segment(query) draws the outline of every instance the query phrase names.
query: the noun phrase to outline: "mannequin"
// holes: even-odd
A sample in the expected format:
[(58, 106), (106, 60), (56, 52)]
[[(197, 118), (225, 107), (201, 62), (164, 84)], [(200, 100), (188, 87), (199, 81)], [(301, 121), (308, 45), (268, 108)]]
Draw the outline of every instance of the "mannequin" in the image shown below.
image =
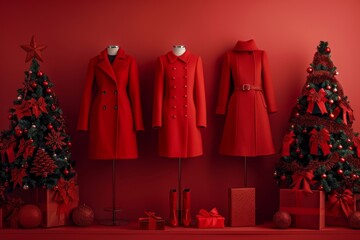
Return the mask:
[(115, 59), (119, 49), (119, 46), (117, 45), (109, 45), (107, 48), (108, 58), (111, 64), (113, 63)]
[(185, 53), (186, 49), (187, 48), (183, 45), (173, 45), (173, 50), (172, 48), (173, 53), (177, 56), (180, 56)]

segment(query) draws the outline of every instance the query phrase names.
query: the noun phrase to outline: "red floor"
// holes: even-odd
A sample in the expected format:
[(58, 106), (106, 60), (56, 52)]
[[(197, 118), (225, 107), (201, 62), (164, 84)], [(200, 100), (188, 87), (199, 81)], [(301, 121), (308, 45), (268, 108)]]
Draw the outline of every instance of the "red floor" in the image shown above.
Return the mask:
[(274, 229), (266, 225), (254, 227), (235, 228), (213, 229), (181, 228), (183, 227), (173, 228), (166, 227), (165, 231), (152, 231), (136, 230), (135, 226), (121, 227), (111, 227), (96, 225), (84, 228), (76, 227), (63, 227), (47, 229), (34, 229), (30, 230), (16, 229), (0, 229), (0, 240), (90, 240), (163, 240), (167, 239), (174, 240), (215, 240), (234, 239), (265, 240), (269, 239), (276, 240), (288, 239), (301, 240), (320, 240), (324, 239), (329, 240), (355, 240), (360, 239), (360, 230), (354, 230), (347, 228), (326, 228), (322, 230), (294, 229), (295, 228), (283, 230)]

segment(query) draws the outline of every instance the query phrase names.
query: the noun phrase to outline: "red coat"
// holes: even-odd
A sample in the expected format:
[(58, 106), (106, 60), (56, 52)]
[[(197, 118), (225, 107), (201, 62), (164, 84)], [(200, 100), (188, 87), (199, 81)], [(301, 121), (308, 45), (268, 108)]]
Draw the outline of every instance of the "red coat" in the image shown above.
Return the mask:
[(92, 159), (132, 159), (138, 157), (136, 136), (135, 131), (144, 130), (141, 107), (139, 81), (137, 65), (134, 58), (128, 55), (120, 48), (112, 65), (108, 58), (106, 49), (98, 56), (90, 60), (82, 100), (77, 129), (86, 131), (89, 130), (89, 157)]
[(192, 54), (187, 50), (184, 54), (178, 57), (171, 52), (159, 57), (157, 65), (154, 91), (153, 114), (153, 121), (152, 126), (159, 129), (159, 155), (166, 157), (180, 157), (184, 158), (202, 155), (202, 141), (200, 128), (206, 127), (206, 107), (204, 83), (202, 62), (200, 57)]
[(272, 83), (267, 56), (265, 52), (257, 49), (253, 39), (248, 41), (238, 41), (234, 49), (226, 53), (223, 64), (218, 103), (216, 110), (217, 114), (226, 114), (226, 119), (220, 149), (220, 154), (236, 156), (248, 156), (269, 155), (275, 153), (269, 121), (268, 113), (272, 113), (277, 111)]

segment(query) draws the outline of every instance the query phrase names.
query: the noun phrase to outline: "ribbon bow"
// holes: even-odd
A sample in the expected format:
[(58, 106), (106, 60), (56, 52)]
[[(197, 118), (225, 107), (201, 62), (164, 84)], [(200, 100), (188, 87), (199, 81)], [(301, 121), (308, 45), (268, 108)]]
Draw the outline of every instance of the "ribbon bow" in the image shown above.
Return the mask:
[(293, 181), (294, 182), (290, 185), (292, 186), (294, 190), (299, 190), (302, 185), (302, 188), (305, 192), (312, 193), (311, 189), (311, 185), (312, 185), (316, 182), (313, 180), (314, 176), (313, 171), (311, 170), (309, 171), (304, 171), (295, 173), (292, 177)]
[(360, 156), (360, 140), (359, 136), (354, 136), (352, 140), (354, 145), (357, 149), (357, 154), (359, 158)]
[(65, 213), (67, 217), (69, 213), (69, 204), (74, 201), (77, 201), (78, 199), (76, 188), (76, 183), (74, 179), (70, 179), (69, 181), (66, 181), (62, 178), (60, 178), (57, 183), (57, 186), (53, 199), (54, 200), (58, 203), (57, 214), (60, 218), (61, 213)]
[(330, 154), (330, 149), (328, 145), (328, 141), (330, 140), (330, 135), (327, 129), (324, 128), (319, 131), (318, 131), (314, 128), (310, 133), (311, 137), (310, 138), (310, 143), (311, 147), (310, 149), (310, 153), (314, 155), (319, 155), (318, 152), (318, 148), (319, 144), (321, 149), (322, 149), (324, 156)]
[(149, 223), (148, 228), (150, 230), (155, 230), (156, 228), (156, 226), (157, 220), (161, 220), (162, 218), (155, 215), (155, 212), (147, 211), (145, 211), (145, 214), (148, 216), (144, 218), (140, 218), (140, 221), (143, 221), (148, 220)]
[(29, 103), (32, 108), (32, 112), (38, 119), (39, 115), (43, 112), (46, 113), (48, 112), (46, 108), (46, 103), (44, 98), (42, 97), (40, 97), (37, 101), (34, 99), (29, 100)]
[(316, 90), (312, 88), (308, 93), (308, 95), (307, 99), (309, 103), (308, 105), (307, 112), (312, 113), (314, 108), (315, 104), (316, 103), (320, 110), (322, 114), (327, 113), (326, 107), (325, 104), (327, 101), (326, 94), (325, 90), (321, 88), (317, 93)]
[(295, 139), (294, 140), (295, 135), (293, 131), (291, 131), (285, 135), (283, 140), (282, 155), (283, 156), (290, 156), (290, 147), (292, 143), (293, 143)]
[(205, 217), (217, 217), (221, 215), (219, 214), (217, 209), (216, 208), (212, 208), (210, 212), (206, 211), (208, 210), (202, 209), (200, 210), (198, 216)]
[(354, 121), (355, 119), (353, 114), (353, 110), (347, 105), (341, 102), (338, 107), (335, 108), (333, 113), (334, 115), (334, 119), (336, 119), (339, 115), (342, 110), (342, 118), (345, 125), (349, 124), (348, 123), (347, 119), (347, 115), (348, 113), (350, 123)]
[(352, 191), (348, 189), (346, 189), (341, 193), (337, 192), (333, 192), (332, 194), (328, 196), (329, 208), (330, 212), (334, 214), (335, 216), (339, 216), (341, 214), (341, 210), (345, 215), (347, 218), (354, 210), (354, 199)]
[(9, 163), (11, 163), (15, 160), (15, 156), (14, 149), (16, 145), (16, 141), (14, 136), (12, 136), (8, 139), (3, 139), (1, 143), (0, 141), (0, 145), (1, 161), (5, 161), (5, 156), (9, 157), (8, 158)]

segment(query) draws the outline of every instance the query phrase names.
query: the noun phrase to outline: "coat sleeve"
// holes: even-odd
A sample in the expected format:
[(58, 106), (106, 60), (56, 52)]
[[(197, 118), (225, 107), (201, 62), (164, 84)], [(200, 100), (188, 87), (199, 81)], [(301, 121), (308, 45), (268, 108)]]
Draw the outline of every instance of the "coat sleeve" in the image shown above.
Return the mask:
[(222, 70), (220, 82), (220, 87), (219, 91), (218, 102), (216, 110), (216, 114), (225, 114), (226, 112), (229, 97), (230, 91), (231, 71), (230, 67), (229, 54), (227, 53), (224, 58), (223, 64), (222, 66)]
[(154, 85), (153, 107), (153, 111), (152, 126), (154, 128), (158, 128), (162, 127), (162, 110), (164, 94), (164, 68), (161, 61), (161, 58), (159, 57), (157, 62), (155, 78)]
[(129, 86), (129, 95), (131, 103), (134, 122), (136, 132), (137, 131), (143, 131), (144, 129), (143, 119), (142, 114), (141, 97), (139, 80), (139, 76), (138, 69), (135, 59), (132, 59), (130, 67)]
[(274, 91), (270, 70), (267, 54), (265, 50), (262, 55), (262, 86), (264, 95), (267, 105), (268, 113), (273, 113), (277, 112), (277, 108), (276, 103)]
[(87, 74), (86, 73), (85, 86), (83, 92), (78, 121), (77, 128), (78, 131), (86, 131), (88, 130), (89, 122), (90, 106), (91, 108), (92, 97), (93, 87), (95, 75), (94, 74), (94, 62), (92, 59), (89, 64)]
[(202, 61), (201, 57), (198, 57), (198, 59), (195, 74), (195, 87), (194, 85), (195, 97), (196, 117), (196, 122), (198, 127), (206, 127), (207, 123), (206, 114), (206, 103), (205, 90), (204, 77), (203, 70)]

